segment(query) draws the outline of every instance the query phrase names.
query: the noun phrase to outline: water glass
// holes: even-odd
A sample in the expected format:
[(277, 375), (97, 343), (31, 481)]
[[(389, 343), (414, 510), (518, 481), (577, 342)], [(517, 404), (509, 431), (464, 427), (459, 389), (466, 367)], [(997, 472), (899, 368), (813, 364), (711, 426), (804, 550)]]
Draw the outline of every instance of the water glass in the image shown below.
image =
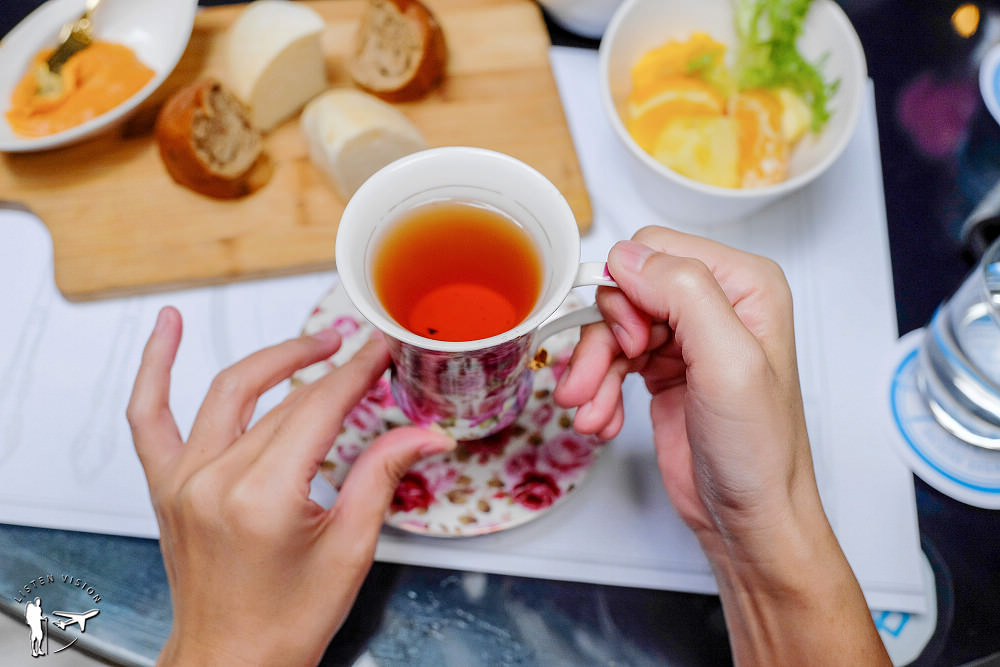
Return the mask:
[(975, 268), (966, 278), (958, 290), (939, 307), (925, 330), (919, 353), (919, 388), (937, 422), (954, 436), (972, 445), (1000, 450), (1000, 239), (996, 239), (986, 251)]

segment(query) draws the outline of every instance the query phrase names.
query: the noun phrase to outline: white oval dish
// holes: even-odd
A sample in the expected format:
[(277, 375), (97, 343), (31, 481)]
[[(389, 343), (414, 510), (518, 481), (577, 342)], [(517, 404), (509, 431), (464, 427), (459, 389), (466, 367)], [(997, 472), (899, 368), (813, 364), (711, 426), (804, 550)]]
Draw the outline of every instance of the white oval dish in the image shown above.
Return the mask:
[(132, 49), (141, 61), (154, 70), (154, 78), (134, 95), (108, 112), (72, 128), (43, 137), (23, 137), (14, 132), (6, 118), (12, 92), (34, 56), (40, 49), (57, 44), (59, 30), (66, 23), (79, 17), (84, 11), (85, 0), (49, 0), (27, 16), (0, 41), (0, 93), (0, 152), (30, 152), (65, 146), (90, 137), (113, 126), (123, 120), (161, 84), (173, 70), (187, 46), (197, 10), (197, 0), (104, 0), (94, 14), (95, 38), (124, 44)]

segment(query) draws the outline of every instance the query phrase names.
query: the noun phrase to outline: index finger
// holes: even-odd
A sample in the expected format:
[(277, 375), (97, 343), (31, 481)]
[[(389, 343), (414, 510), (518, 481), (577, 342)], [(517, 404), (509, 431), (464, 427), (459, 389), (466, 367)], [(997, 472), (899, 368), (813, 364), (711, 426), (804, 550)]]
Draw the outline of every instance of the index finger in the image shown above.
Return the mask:
[(287, 442), (269, 444), (259, 453), (258, 460), (262, 469), (274, 475), (276, 479), (310, 480), (328, 452), (346, 417), (389, 366), (389, 351), (383, 339), (377, 337), (368, 341), (348, 362), (307, 386), (296, 391), (301, 392), (281, 415), (281, 423), (276, 428), (276, 434), (285, 434)]
[(192, 468), (198, 468), (228, 449), (245, 431), (253, 415), (259, 399), (263, 393), (290, 377), (294, 372), (310, 364), (326, 359), (338, 349), (341, 341), (339, 334), (333, 328), (326, 328), (314, 334), (301, 336), (258, 350), (219, 373), (213, 381), (194, 422), (189, 441), (197, 444), (188, 456)]
[(183, 442), (169, 405), (171, 371), (180, 341), (182, 330), (182, 322), (180, 314), (175, 308), (167, 306), (159, 312), (156, 323), (145, 346), (126, 412), (137, 454), (151, 484), (155, 475), (182, 447)]

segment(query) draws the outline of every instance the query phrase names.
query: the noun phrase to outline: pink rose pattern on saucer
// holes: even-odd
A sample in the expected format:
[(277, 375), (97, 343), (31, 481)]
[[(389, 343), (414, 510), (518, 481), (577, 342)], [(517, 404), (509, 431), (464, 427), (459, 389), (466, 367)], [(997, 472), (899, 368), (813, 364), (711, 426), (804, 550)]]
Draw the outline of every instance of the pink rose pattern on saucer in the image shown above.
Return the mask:
[[(507, 529), (534, 519), (561, 502), (576, 490), (600, 456), (604, 443), (592, 436), (579, 435), (572, 428), (572, 411), (562, 410), (551, 401), (551, 394), (570, 357), (579, 332), (571, 329), (552, 336), (545, 344), (551, 364), (534, 372), (534, 379), (527, 392), (525, 407), (511, 425), (485, 438), (461, 442), (455, 451), (421, 460), (405, 474), (397, 488), (386, 519), (387, 526), (425, 535), (448, 537), (480, 535)], [(377, 436), (392, 427), (411, 423), (393, 398), (388, 371), (349, 414), (323, 465), (322, 473), (339, 489), (354, 461)], [(349, 359), (367, 339), (372, 329), (337, 286), (323, 297), (306, 322), (303, 332), (312, 333), (333, 324), (344, 337), (342, 348), (331, 359), (305, 368), (293, 376), (293, 385), (312, 382)], [(581, 304), (571, 296), (559, 313), (576, 308)]]

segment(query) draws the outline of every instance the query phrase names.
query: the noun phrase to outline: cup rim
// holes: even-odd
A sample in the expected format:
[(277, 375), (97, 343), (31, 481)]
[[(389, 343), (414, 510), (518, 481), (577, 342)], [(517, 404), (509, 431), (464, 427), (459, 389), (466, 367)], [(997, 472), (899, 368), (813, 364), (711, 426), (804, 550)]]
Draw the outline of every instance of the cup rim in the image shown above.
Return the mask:
[[(400, 158), (381, 169), (363, 183), (347, 203), (338, 228), (335, 249), (335, 260), (340, 283), (356, 308), (374, 327), (395, 340), (425, 350), (449, 353), (478, 351), (506, 343), (532, 333), (554, 314), (572, 288), (575, 274), (579, 265), (580, 247), (579, 228), (569, 203), (555, 185), (537, 169), (510, 155), (483, 148), (464, 146), (443, 146), (419, 151)], [(569, 254), (574, 260), (555, 275), (552, 283), (538, 298), (543, 299), (546, 292), (551, 296), (545, 301), (539, 301), (528, 316), (513, 328), (491, 337), (467, 341), (445, 341), (423, 337), (401, 326), (381, 308), (373, 305), (368, 297), (371, 290), (359, 283), (357, 271), (343, 270), (365, 260), (355, 251), (348, 247), (347, 239), (362, 232), (350, 229), (343, 223), (362, 209), (384, 198), (384, 183), (397, 181), (407, 172), (433, 173), (447, 161), (459, 161), (493, 169), (504, 169), (532, 182), (537, 194), (558, 211), (558, 215), (546, 220), (570, 229), (573, 233), (560, 238), (560, 245), (570, 244)], [(416, 192), (399, 192), (393, 201), (402, 201)], [(381, 206), (389, 211), (392, 207)]]

